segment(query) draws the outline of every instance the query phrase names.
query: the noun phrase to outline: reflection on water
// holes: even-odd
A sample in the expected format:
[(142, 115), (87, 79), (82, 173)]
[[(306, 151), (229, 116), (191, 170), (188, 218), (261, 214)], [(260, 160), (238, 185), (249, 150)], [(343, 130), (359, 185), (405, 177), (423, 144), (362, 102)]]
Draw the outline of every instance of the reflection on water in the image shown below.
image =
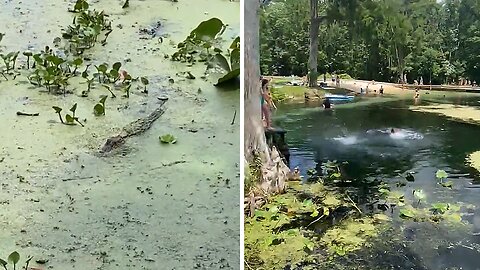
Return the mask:
[[(392, 211), (394, 233), (385, 236), (381, 241), (388, 243), (385, 248), (401, 247), (389, 254), (396, 258), (388, 265), (379, 262), (383, 256), (375, 257), (375, 249), (363, 250), (362, 260), (366, 260), (365, 264), (380, 269), (480, 269), (480, 258), (479, 254), (480, 238), (477, 234), (480, 230), (480, 212), (471, 207), (480, 203), (480, 190), (474, 185), (476, 176), (465, 164), (465, 156), (480, 149), (480, 127), (473, 125), (451, 121), (444, 117), (431, 114), (412, 112), (407, 109), (413, 103), (410, 99), (390, 102), (378, 103), (370, 103), (366, 106), (351, 104), (339, 106), (332, 112), (326, 112), (318, 108), (309, 108), (302, 105), (285, 105), (279, 109), (274, 123), (288, 131), (286, 138), (291, 150), (290, 167), (299, 167), (304, 176), (311, 167), (316, 167), (317, 171), (321, 171), (321, 164), (329, 160), (334, 160), (347, 163), (341, 165), (342, 175), (354, 183), (370, 179), (381, 179), (394, 189), (402, 192), (407, 200), (414, 201), (413, 190), (421, 188), (426, 195), (425, 205), (440, 202), (461, 205), (462, 220), (468, 224), (461, 228), (449, 227), (438, 224), (434, 226), (427, 222), (407, 222), (398, 218), (398, 212)], [(447, 171), (454, 187), (450, 189), (441, 186), (436, 182), (435, 173), (440, 169)], [(451, 102), (461, 104), (478, 104), (477, 98), (465, 99), (458, 98), (452, 99), (440, 97), (443, 102)], [(408, 171), (414, 175), (415, 181), (399, 187), (397, 183), (404, 181)], [(360, 188), (356, 188), (357, 194), (368, 194)], [(399, 257), (416, 259), (409, 263)]]

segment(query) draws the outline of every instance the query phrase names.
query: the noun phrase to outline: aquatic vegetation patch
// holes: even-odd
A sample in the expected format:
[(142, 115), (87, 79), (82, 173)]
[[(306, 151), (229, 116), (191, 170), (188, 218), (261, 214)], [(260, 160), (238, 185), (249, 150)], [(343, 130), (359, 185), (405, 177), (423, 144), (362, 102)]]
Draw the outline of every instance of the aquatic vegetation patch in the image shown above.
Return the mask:
[(272, 197), (267, 204), (260, 209), (256, 210), (254, 216), (245, 219), (245, 262), (249, 267), (269, 269), (283, 269), (286, 264), (293, 266), (300, 264), (313, 259), (309, 254), (315, 247), (314, 241), (308, 236), (307, 232), (300, 227), (288, 228), (287, 230), (287, 225), (303, 215), (315, 216), (317, 205), (310, 200), (301, 201), (294, 195), (290, 193), (284, 194)]
[(166, 134), (159, 137), (161, 143), (166, 144), (175, 144), (177, 141), (175, 137), (173, 135), (169, 134)]
[(107, 15), (102, 11), (90, 10), (88, 3), (84, 0), (77, 0), (73, 11), (77, 13), (73, 20), (72, 24), (62, 31), (62, 36), (67, 42), (65, 48), (70, 52), (75, 55), (83, 54), (84, 51), (93, 47), (97, 41), (100, 34), (104, 34), (104, 39), (99, 42), (103, 45), (106, 44), (106, 41), (109, 35), (113, 30), (111, 26), (111, 22), (107, 19)]
[(105, 115), (105, 102), (107, 98), (107, 96), (105, 95), (103, 96), (102, 96), (98, 103), (94, 106), (94, 114), (97, 116)]
[(337, 226), (329, 230), (320, 238), (320, 242), (327, 250), (330, 255), (338, 255), (342, 256), (346, 254), (369, 246), (369, 239), (377, 236), (379, 232), (379, 228), (376, 223), (379, 223), (384, 221), (388, 221), (388, 217), (380, 216), (376, 218), (369, 217), (357, 218), (350, 218), (344, 221)]
[(433, 104), (435, 105), (421, 106), (411, 106), (409, 109), (416, 112), (433, 113), (446, 116), (452, 119), (457, 121), (475, 124), (480, 124), (480, 110), (474, 107), (449, 104)]
[(188, 37), (177, 45), (177, 50), (171, 57), (172, 60), (187, 63), (191, 65), (197, 62), (205, 62), (207, 66), (207, 72), (209, 68), (219, 67), (224, 75), (214, 84), (218, 86), (237, 78), (240, 74), (240, 38), (239, 36), (235, 38), (225, 52), (221, 48), (221, 37), (227, 26), (218, 18), (212, 18), (202, 22), (192, 31)]
[(70, 108), (70, 112), (71, 110), (72, 114), (67, 113), (65, 116), (65, 122), (63, 119), (61, 115), (61, 111), (63, 110), (61, 107), (55, 106), (52, 107), (58, 115), (61, 123), (67, 125), (74, 125), (77, 123), (84, 127), (84, 125), (80, 122), (78, 118), (75, 114), (77, 107), (77, 103), (76, 103)]
[[(289, 187), (286, 194), (277, 195), (267, 199), (267, 203), (261, 209), (257, 209), (254, 215), (245, 219), (245, 264), (254, 269), (284, 269), (288, 264), (292, 269), (298, 266), (314, 265), (325, 259), (318, 256), (324, 256), (316, 252), (320, 247), (326, 247), (328, 251), (328, 256), (337, 255), (344, 255), (349, 252), (354, 251), (366, 246), (370, 238), (377, 236), (377, 224), (390, 220), (387, 216), (379, 214), (374, 216), (340, 218), (334, 227), (330, 228), (328, 224), (339, 208), (354, 208), (349, 202), (342, 199), (341, 195), (331, 190), (326, 189), (322, 183), (318, 182), (311, 184), (302, 184), (298, 182), (289, 182)], [(315, 227), (319, 223), (323, 223), (327, 226), (325, 233), (319, 234)]]
[[(19, 253), (15, 251), (8, 256), (7, 260), (5, 260), (0, 258), (0, 265), (6, 270), (16, 270), (17, 268), (17, 266), (21, 258)], [(34, 258), (31, 256), (29, 256), (26, 261), (23, 269), (30, 269), (28, 268), (30, 261)], [(13, 265), (14, 266), (10, 268), (6, 266), (9, 265), (9, 263)]]

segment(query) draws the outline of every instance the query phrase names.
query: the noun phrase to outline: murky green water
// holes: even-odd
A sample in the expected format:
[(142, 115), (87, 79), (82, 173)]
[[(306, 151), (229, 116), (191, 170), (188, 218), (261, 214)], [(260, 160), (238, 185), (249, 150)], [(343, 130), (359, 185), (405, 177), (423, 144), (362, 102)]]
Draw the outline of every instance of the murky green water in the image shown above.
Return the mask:
[[(13, 250), (19, 251), (24, 259), (28, 254), (47, 261), (44, 269), (239, 269), (239, 92), (221, 90), (213, 87), (214, 80), (188, 80), (176, 73), (189, 70), (199, 78), (206, 69), (202, 63), (191, 67), (165, 59), (163, 55), (175, 52), (173, 45), (181, 41), (203, 20), (218, 17), (229, 25), (224, 35), (226, 47), (239, 32), (239, 3), (227, 1), (132, 1), (128, 10), (121, 10), (122, 1), (109, 0), (90, 3), (95, 9), (105, 9), (114, 28), (106, 46), (98, 45), (86, 54), (93, 64), (119, 61), (132, 76), (146, 76), (150, 81), (148, 96), (134, 89), (130, 98), (106, 99), (106, 117), (93, 117), (92, 108), (101, 96), (109, 93), (100, 87), (94, 88), (88, 98), (79, 97), (87, 85), (73, 79), (70, 88), (74, 93), (66, 96), (54, 96), (31, 86), (23, 74), (14, 81), (0, 80), (0, 172), (2, 183), (0, 190), (0, 248), (0, 257), (5, 258)], [(1, 43), (4, 51), (31, 49), (35, 52), (50, 44), (72, 20), (72, 13), (65, 11), (72, 5), (67, 1), (7, 1), (0, 5), (0, 32), (7, 34)], [(129, 139), (121, 154), (105, 157), (97, 156), (98, 150), (108, 137), (116, 134), (121, 128), (139, 117), (144, 117), (158, 106), (157, 96), (169, 96), (165, 114), (143, 135)], [(78, 105), (77, 116), (88, 119), (85, 128), (61, 125), (51, 107), (55, 105), (68, 108), (77, 101)], [(139, 30), (161, 22), (158, 34), (164, 37), (164, 42), (143, 34)], [(174, 145), (161, 145), (157, 137), (167, 133), (173, 134), (178, 142)], [(17, 117), (16, 111), (39, 112), (39, 117)], [(235, 124), (230, 125), (235, 109), (238, 115)], [(19, 55), (19, 63), (24, 64), (26, 59)], [(169, 77), (174, 78), (175, 84), (167, 82)]]
[[(408, 107), (413, 105), (413, 100), (397, 100), (372, 98), (356, 103), (339, 105), (332, 111), (325, 111), (317, 107), (301, 105), (282, 105), (276, 113), (274, 124), (287, 130), (287, 140), (290, 147), (290, 167), (300, 167), (303, 176), (310, 167), (321, 171), (321, 164), (329, 160), (349, 163), (341, 165), (343, 177), (353, 182), (338, 188), (350, 192), (365, 212), (383, 212), (374, 207), (378, 196), (375, 188), (371, 183), (376, 179), (385, 182), (391, 189), (405, 194), (406, 204), (417, 204), (411, 192), (422, 189), (427, 198), (419, 205), (424, 207), (439, 202), (460, 205), (463, 224), (449, 225), (443, 223), (415, 222), (399, 218), (398, 207), (384, 212), (393, 218), (392, 227), (380, 239), (374, 240), (373, 247), (367, 248), (360, 252), (337, 260), (338, 269), (480, 269), (480, 239), (477, 234), (480, 230), (480, 214), (476, 207), (480, 201), (480, 189), (477, 183), (478, 174), (465, 164), (465, 156), (480, 149), (480, 126), (452, 121), (443, 116), (409, 111)], [(474, 95), (456, 94), (443, 97), (444, 94), (423, 98), (422, 104), (427, 104), (433, 101), (478, 106), (479, 97)], [(438, 184), (434, 174), (440, 169), (447, 171), (453, 184), (453, 189), (444, 188)], [(408, 172), (414, 172), (415, 182), (406, 182), (405, 177)], [(392, 127), (396, 129), (395, 135), (388, 133)], [(407, 184), (403, 187), (396, 185), (402, 182)]]

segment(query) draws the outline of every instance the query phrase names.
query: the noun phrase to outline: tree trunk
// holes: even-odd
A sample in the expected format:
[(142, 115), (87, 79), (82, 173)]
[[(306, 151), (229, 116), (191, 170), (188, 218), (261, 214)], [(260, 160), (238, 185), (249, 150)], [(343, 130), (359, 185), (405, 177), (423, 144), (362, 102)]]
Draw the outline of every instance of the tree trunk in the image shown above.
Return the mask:
[(309, 64), (308, 62), (309, 70), (309, 74), (308, 78), (309, 82), (309, 87), (317, 87), (317, 70), (318, 62), (317, 64), (318, 53), (319, 35), (319, 31), (320, 21), (318, 17), (318, 0), (310, 0), (310, 41)]
[(262, 118), (261, 105), (259, 54), (259, 0), (245, 0), (244, 23), (244, 107), (244, 152), (246, 164), (252, 164), (255, 152), (262, 159), (262, 174), (261, 179), (257, 179), (258, 183), (257, 185), (264, 193), (280, 193), (285, 190), (287, 177), (289, 169), (284, 163), (275, 147), (269, 148), (266, 141)]

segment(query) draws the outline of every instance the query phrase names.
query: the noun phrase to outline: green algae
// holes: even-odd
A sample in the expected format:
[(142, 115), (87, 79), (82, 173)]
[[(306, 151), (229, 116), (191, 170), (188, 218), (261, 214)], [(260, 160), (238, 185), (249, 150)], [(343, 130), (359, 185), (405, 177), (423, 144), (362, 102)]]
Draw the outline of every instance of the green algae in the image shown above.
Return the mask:
[(353, 217), (340, 220), (337, 225), (327, 229), (325, 233), (318, 233), (313, 224), (325, 222), (329, 217), (333, 217), (336, 208), (352, 205), (342, 199), (342, 195), (325, 188), (322, 183), (304, 184), (297, 182), (290, 182), (287, 193), (274, 196), (268, 199), (268, 203), (255, 212), (254, 216), (245, 220), (245, 264), (254, 269), (284, 269), (285, 265), (296, 266), (314, 264), (326, 258), (315, 251), (324, 247), (328, 252), (327, 258), (332, 256), (343, 255), (360, 249), (368, 245), (368, 241), (378, 235), (379, 226), (390, 219), (380, 214), (358, 218)]
[(379, 232), (379, 228), (376, 223), (382, 220), (383, 218), (362, 217), (364, 218), (350, 218), (344, 221), (337, 226), (329, 230), (321, 237), (320, 242), (323, 246), (325, 246), (330, 255), (338, 255), (342, 256), (346, 254), (360, 249), (364, 247), (370, 247), (369, 240), (377, 236)]

